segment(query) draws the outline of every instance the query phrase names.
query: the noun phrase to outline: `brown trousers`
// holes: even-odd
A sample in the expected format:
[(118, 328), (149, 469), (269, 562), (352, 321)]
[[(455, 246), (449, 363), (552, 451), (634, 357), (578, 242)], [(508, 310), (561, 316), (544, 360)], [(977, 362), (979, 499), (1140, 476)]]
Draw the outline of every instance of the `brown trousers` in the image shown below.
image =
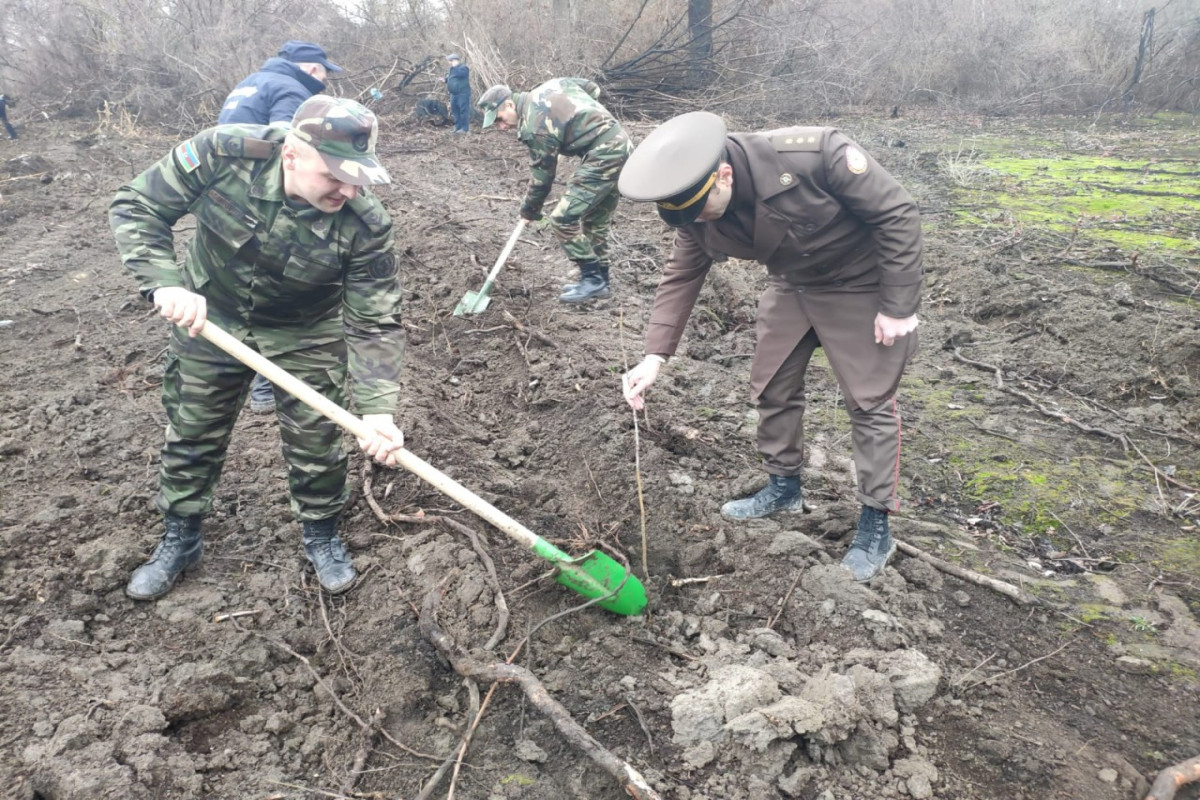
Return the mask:
[[(759, 417), (757, 444), (767, 473), (783, 476), (800, 475), (803, 467), (803, 419), (806, 406), (805, 391), (805, 373), (812, 356), (820, 342), (815, 330), (810, 329), (776, 371), (756, 400)], [(857, 498), (865, 505), (889, 512), (899, 510), (897, 493), (901, 431), (900, 418), (895, 398), (891, 397), (869, 409), (860, 408), (842, 384), (842, 391), (852, 424), (852, 450), (858, 481)]]

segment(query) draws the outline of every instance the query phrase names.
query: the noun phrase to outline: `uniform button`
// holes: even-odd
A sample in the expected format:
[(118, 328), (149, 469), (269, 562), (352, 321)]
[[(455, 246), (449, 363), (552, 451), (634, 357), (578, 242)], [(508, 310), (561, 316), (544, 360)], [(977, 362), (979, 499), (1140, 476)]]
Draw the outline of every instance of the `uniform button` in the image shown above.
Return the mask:
[(805, 258), (811, 257), (811, 254), (806, 252), (807, 253), (802, 253), (801, 252), (800, 257)]
[(815, 230), (816, 226), (815, 224), (810, 223), (805, 225), (805, 230), (810, 231)]
[(794, 287), (796, 292), (799, 293), (803, 293), (806, 287), (802, 286), (797, 286), (795, 287)]

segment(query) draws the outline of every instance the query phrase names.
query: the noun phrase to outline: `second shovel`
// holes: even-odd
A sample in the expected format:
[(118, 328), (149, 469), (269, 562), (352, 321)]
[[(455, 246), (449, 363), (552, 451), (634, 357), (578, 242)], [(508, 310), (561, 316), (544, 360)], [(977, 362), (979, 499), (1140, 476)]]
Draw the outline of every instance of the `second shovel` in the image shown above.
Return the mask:
[(486, 310), (490, 302), (490, 292), (495, 279), (509, 256), (526, 224), (526, 220), (522, 218), (518, 222), (495, 264), (487, 276), (484, 284), (478, 292), (468, 291), (455, 308), (453, 312), (455, 316), (471, 315), (481, 313)]

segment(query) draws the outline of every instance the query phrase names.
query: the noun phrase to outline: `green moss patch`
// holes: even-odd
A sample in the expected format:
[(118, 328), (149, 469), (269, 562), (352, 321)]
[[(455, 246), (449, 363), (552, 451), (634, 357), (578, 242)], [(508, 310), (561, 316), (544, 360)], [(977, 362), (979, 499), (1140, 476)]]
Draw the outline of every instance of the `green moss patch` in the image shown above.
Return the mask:
[(979, 135), (955, 151), (941, 154), (942, 172), (956, 184), (963, 204), (958, 220), (977, 225), (1033, 226), (1106, 244), (1131, 252), (1170, 251), (1193, 254), (1200, 252), (1200, 163), (1195, 128), (1178, 120), (1163, 119), (1144, 123), (1154, 131), (1139, 134), (1156, 138), (1158, 146), (1146, 147), (1144, 139), (1137, 154), (1125, 154), (1124, 140), (1129, 130), (1089, 128), (1076, 134), (1077, 141), (1056, 142), (1033, 133), (1024, 141)]

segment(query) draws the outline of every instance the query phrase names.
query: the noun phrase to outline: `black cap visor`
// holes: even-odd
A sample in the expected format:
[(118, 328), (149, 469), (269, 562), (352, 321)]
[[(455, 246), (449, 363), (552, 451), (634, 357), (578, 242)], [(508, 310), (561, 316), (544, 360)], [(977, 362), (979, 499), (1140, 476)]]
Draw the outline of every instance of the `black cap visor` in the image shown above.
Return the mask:
[(704, 209), (709, 195), (716, 181), (716, 167), (702, 180), (677, 195), (657, 201), (656, 206), (659, 214), (665, 223), (672, 227), (680, 227), (694, 222)]

